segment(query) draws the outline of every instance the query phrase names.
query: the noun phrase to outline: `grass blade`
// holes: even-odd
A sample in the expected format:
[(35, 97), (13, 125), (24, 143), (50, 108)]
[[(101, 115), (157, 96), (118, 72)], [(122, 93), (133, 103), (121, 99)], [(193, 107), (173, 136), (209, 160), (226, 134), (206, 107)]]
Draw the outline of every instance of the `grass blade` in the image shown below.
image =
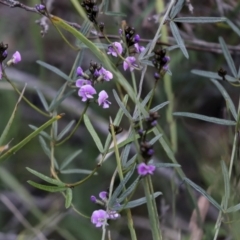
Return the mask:
[(81, 149), (76, 151), (75, 152), (66, 158), (63, 162), (60, 167), (60, 170), (62, 170), (72, 162), (82, 151)]
[(211, 197), (208, 193), (199, 186), (194, 183), (189, 179), (188, 178), (184, 178), (184, 181), (194, 188), (197, 191), (207, 198), (217, 209), (222, 211), (223, 210), (221, 206)]
[(103, 152), (103, 146), (100, 139), (97, 134), (90, 121), (90, 120), (86, 114), (84, 114), (84, 117), (83, 115), (85, 126), (86, 126), (94, 141), (98, 149), (102, 154)]
[(132, 118), (130, 114), (123, 103), (120, 99), (116, 91), (113, 89), (113, 94), (119, 106), (127, 117), (131, 120), (132, 120)]
[(224, 17), (179, 17), (181, 18), (176, 18), (175, 17), (174, 22), (189, 23), (199, 23), (201, 24), (210, 23), (225, 22), (226, 20), (226, 18)]
[(210, 79), (213, 84), (214, 82), (214, 84), (219, 90), (223, 96), (226, 102), (226, 103), (230, 110), (235, 120), (237, 121), (237, 114), (236, 109), (230, 97), (227, 92), (221, 84), (217, 81), (213, 79)]
[(9, 157), (15, 153), (29, 142), (32, 138), (36, 137), (39, 133), (49, 126), (54, 122), (62, 118), (62, 115), (56, 115), (58, 116), (54, 117), (48, 121), (29, 135), (24, 139), (16, 145), (14, 146), (2, 155), (0, 157), (0, 163), (4, 161)]
[(231, 56), (225, 43), (225, 42), (222, 37), (219, 37), (219, 41), (223, 51), (224, 56), (232, 73), (235, 78), (237, 78), (237, 71), (233, 60)]
[(236, 122), (234, 121), (222, 119), (217, 118), (213, 117), (210, 117), (203, 115), (193, 113), (183, 112), (176, 112), (172, 114), (175, 116), (180, 116), (192, 118), (201, 120), (213, 123), (222, 125), (235, 126), (236, 124)]
[(72, 81), (72, 79), (67, 76), (67, 75), (57, 68), (49, 64), (39, 60), (35, 61), (40, 65), (44, 67), (53, 72), (67, 81)]
[(187, 50), (182, 39), (178, 29), (175, 23), (171, 21), (170, 24), (170, 28), (173, 35), (179, 47), (183, 53), (186, 58), (188, 59), (189, 57)]

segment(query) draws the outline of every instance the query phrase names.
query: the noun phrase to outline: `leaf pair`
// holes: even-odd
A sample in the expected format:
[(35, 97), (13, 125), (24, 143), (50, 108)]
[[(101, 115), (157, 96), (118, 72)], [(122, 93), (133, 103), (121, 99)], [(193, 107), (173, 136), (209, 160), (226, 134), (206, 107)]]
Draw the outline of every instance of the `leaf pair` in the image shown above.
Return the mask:
[(28, 181), (27, 182), (34, 187), (45, 191), (52, 192), (62, 192), (66, 191), (66, 196), (65, 207), (68, 208), (69, 208), (72, 202), (72, 189), (65, 186), (67, 185), (59, 180), (54, 179), (40, 173), (34, 170), (27, 167), (26, 169), (34, 175), (38, 177), (48, 183), (55, 185), (56, 186), (51, 186), (47, 185), (39, 184), (30, 180)]

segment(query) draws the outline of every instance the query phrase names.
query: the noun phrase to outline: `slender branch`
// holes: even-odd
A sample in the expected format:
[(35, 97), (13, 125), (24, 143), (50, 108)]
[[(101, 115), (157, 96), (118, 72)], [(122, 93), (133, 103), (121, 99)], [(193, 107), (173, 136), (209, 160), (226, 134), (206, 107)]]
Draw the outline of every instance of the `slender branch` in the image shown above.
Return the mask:
[[(207, 52), (220, 54), (222, 51), (220, 44), (208, 42), (196, 39), (191, 40), (187, 39), (183, 39), (187, 44), (186, 43), (186, 48), (190, 50), (201, 51), (205, 51)], [(48, 17), (48, 16), (44, 14), (37, 11), (35, 7), (30, 7), (18, 1), (11, 1), (11, 3), (8, 1), (4, 0), (0, 0), (0, 4), (2, 4), (11, 8), (20, 8), (26, 11), (36, 13), (43, 16)], [(228, 49), (231, 54), (240, 54), (240, 46), (235, 46), (227, 45)], [(158, 45), (167, 46), (171, 46), (175, 44), (175, 40), (174, 39), (170, 37), (169, 40), (170, 43), (162, 41), (157, 41), (156, 44)], [(91, 31), (91, 32), (94, 36), (89, 36), (88, 39), (98, 39), (98, 38), (102, 39), (107, 37), (102, 34), (95, 31)], [(82, 29), (81, 28), (81, 25), (77, 23), (64, 20), (67, 23), (71, 26), (78, 30)], [(114, 39), (118, 40), (121, 38), (117, 35), (107, 35), (108, 38), (114, 40)], [(153, 40), (149, 39), (141, 39), (140, 42), (144, 43), (148, 43)], [(52, 17), (54, 15), (48, 14)]]

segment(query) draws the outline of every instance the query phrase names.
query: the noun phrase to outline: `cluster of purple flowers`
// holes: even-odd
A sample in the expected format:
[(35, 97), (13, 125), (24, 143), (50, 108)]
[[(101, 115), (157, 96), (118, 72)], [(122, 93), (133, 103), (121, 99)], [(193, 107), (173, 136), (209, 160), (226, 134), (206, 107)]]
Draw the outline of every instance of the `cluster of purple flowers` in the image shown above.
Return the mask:
[[(98, 209), (100, 210), (95, 210), (92, 214), (91, 218), (91, 222), (97, 227), (100, 227), (104, 225), (108, 225), (107, 221), (110, 220), (115, 220), (119, 218), (120, 216), (120, 214), (113, 210), (108, 210)], [(106, 207), (108, 199), (108, 193), (105, 191), (103, 191), (99, 193), (99, 198), (101, 199), (97, 199), (95, 196), (91, 196), (91, 201), (98, 204), (103, 206)]]
[(152, 175), (154, 172), (156, 168), (155, 166), (149, 163), (149, 162), (152, 157), (154, 153), (153, 146), (146, 140), (147, 132), (151, 129), (157, 125), (157, 120), (159, 117), (158, 113), (156, 112), (150, 112), (148, 117), (145, 120), (144, 129), (139, 129), (139, 125), (137, 120), (135, 124), (138, 134), (140, 135), (140, 152), (143, 159), (143, 162), (138, 165), (137, 168), (138, 174), (142, 176), (145, 176), (149, 174)]
[[(91, 77), (83, 71), (81, 67), (77, 67), (77, 76), (81, 78), (77, 79), (75, 84), (79, 89), (78, 94), (82, 99), (83, 103), (84, 102), (88, 100), (93, 99), (93, 95), (97, 93), (97, 92), (94, 87), (95, 84), (102, 81), (109, 81), (113, 78), (113, 74), (112, 73), (96, 63), (92, 62), (91, 61), (89, 70), (92, 76)], [(98, 97), (98, 104), (104, 108), (108, 108), (111, 103), (111, 102), (107, 100), (108, 96), (107, 91), (103, 90), (99, 92)]]
[[(135, 55), (134, 57), (135, 54), (143, 52), (145, 49), (145, 47), (139, 45), (140, 37), (138, 34), (135, 34), (135, 29), (128, 26), (126, 26), (124, 30), (124, 35), (122, 29), (119, 30), (119, 33), (123, 41), (124, 40), (125, 40), (130, 56), (126, 57), (124, 61), (123, 62), (123, 69), (126, 71), (128, 69), (131, 71), (138, 67), (137, 61)], [(108, 51), (107, 54), (117, 57), (123, 53), (126, 53), (126, 51), (123, 51), (122, 43), (118, 42), (114, 42), (108, 47)]]
[[(0, 43), (0, 80), (2, 79), (3, 71), (3, 67), (2, 62), (6, 59), (8, 55), (7, 51), (8, 45), (6, 44)], [(21, 56), (19, 52), (17, 50), (12, 56), (12, 58), (7, 62), (7, 66), (11, 66), (10, 65), (19, 63), (21, 60)]]
[(160, 73), (163, 75), (164, 75), (169, 68), (168, 64), (170, 61), (170, 57), (168, 56), (166, 56), (166, 50), (164, 49), (158, 49), (154, 51), (154, 56), (152, 60), (152, 62), (155, 67), (158, 71), (159, 73), (155, 73), (154, 77), (158, 80), (160, 77), (159, 72)]

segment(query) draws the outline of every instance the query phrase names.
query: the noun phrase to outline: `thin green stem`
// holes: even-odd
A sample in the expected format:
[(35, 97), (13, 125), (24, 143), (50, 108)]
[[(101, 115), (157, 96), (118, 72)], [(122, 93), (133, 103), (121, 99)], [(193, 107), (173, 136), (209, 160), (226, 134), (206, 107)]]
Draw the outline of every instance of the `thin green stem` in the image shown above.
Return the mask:
[(150, 176), (148, 176), (143, 179), (143, 185), (146, 198), (147, 202), (147, 207), (150, 221), (152, 234), (152, 239), (155, 240), (162, 240), (162, 235), (159, 226), (159, 220), (157, 220), (157, 212), (155, 212), (155, 208), (153, 203), (153, 199), (151, 198), (155, 198), (151, 194), (149, 183), (149, 180)]
[(158, 80), (156, 80), (154, 84), (153, 90), (151, 94), (151, 96), (148, 103), (147, 108), (148, 112), (150, 110), (152, 102), (154, 96), (155, 90), (157, 86)]
[[(40, 109), (33, 104), (24, 96), (21, 98), (31, 107), (39, 113), (45, 116), (45, 117), (49, 117), (47, 118), (51, 117), (51, 116)], [(15, 85), (15, 84), (10, 81), (6, 75), (5, 73), (4, 76), (4, 77), (10, 84), (16, 92), (20, 95), (21, 95), (21, 93)]]
[[(165, 74), (163, 84), (164, 82), (164, 89), (166, 93), (169, 103), (167, 108), (166, 115), (167, 120), (170, 131), (170, 135), (171, 145), (174, 153), (176, 153), (177, 149), (177, 130), (176, 121), (175, 121), (173, 116), (174, 104), (174, 94), (172, 88), (172, 82), (171, 78), (169, 74)], [(163, 25), (161, 33), (161, 39), (167, 43), (168, 43), (168, 35), (167, 26), (165, 25)], [(159, 13), (163, 12), (165, 8), (164, 3), (164, 1), (156, 1), (156, 6), (157, 10)]]
[[(114, 145), (116, 159), (118, 172), (121, 182), (123, 179), (124, 178), (122, 169), (120, 156), (119, 152), (115, 135), (114, 131), (114, 127), (112, 123), (110, 123), (111, 134), (112, 134)], [(128, 222), (128, 227), (130, 232), (131, 238), (131, 240), (137, 240), (137, 238), (135, 230), (133, 224), (132, 215), (130, 209), (126, 209), (127, 216)], [(128, 201), (127, 197), (125, 200), (126, 201)]]
[(55, 146), (59, 146), (64, 143), (69, 139), (71, 138), (74, 133), (75, 133), (79, 126), (83, 118), (83, 117), (87, 110), (89, 105), (89, 102), (86, 103), (88, 104), (86, 104), (84, 109), (81, 115), (80, 116), (80, 117), (76, 125), (69, 135), (64, 139), (60, 142), (55, 144)]
[[(230, 181), (232, 173), (233, 165), (236, 154), (238, 138), (239, 130), (240, 114), (240, 101), (239, 99), (238, 112), (238, 118), (237, 116), (238, 121), (237, 121), (235, 129), (235, 133), (234, 137), (232, 150), (231, 155), (229, 170), (228, 174), (229, 176), (229, 181)], [(217, 219), (215, 227), (216, 231), (215, 230), (214, 240), (216, 240), (218, 236), (222, 221), (222, 211), (220, 211)], [(221, 207), (223, 204), (223, 199), (222, 202)]]

